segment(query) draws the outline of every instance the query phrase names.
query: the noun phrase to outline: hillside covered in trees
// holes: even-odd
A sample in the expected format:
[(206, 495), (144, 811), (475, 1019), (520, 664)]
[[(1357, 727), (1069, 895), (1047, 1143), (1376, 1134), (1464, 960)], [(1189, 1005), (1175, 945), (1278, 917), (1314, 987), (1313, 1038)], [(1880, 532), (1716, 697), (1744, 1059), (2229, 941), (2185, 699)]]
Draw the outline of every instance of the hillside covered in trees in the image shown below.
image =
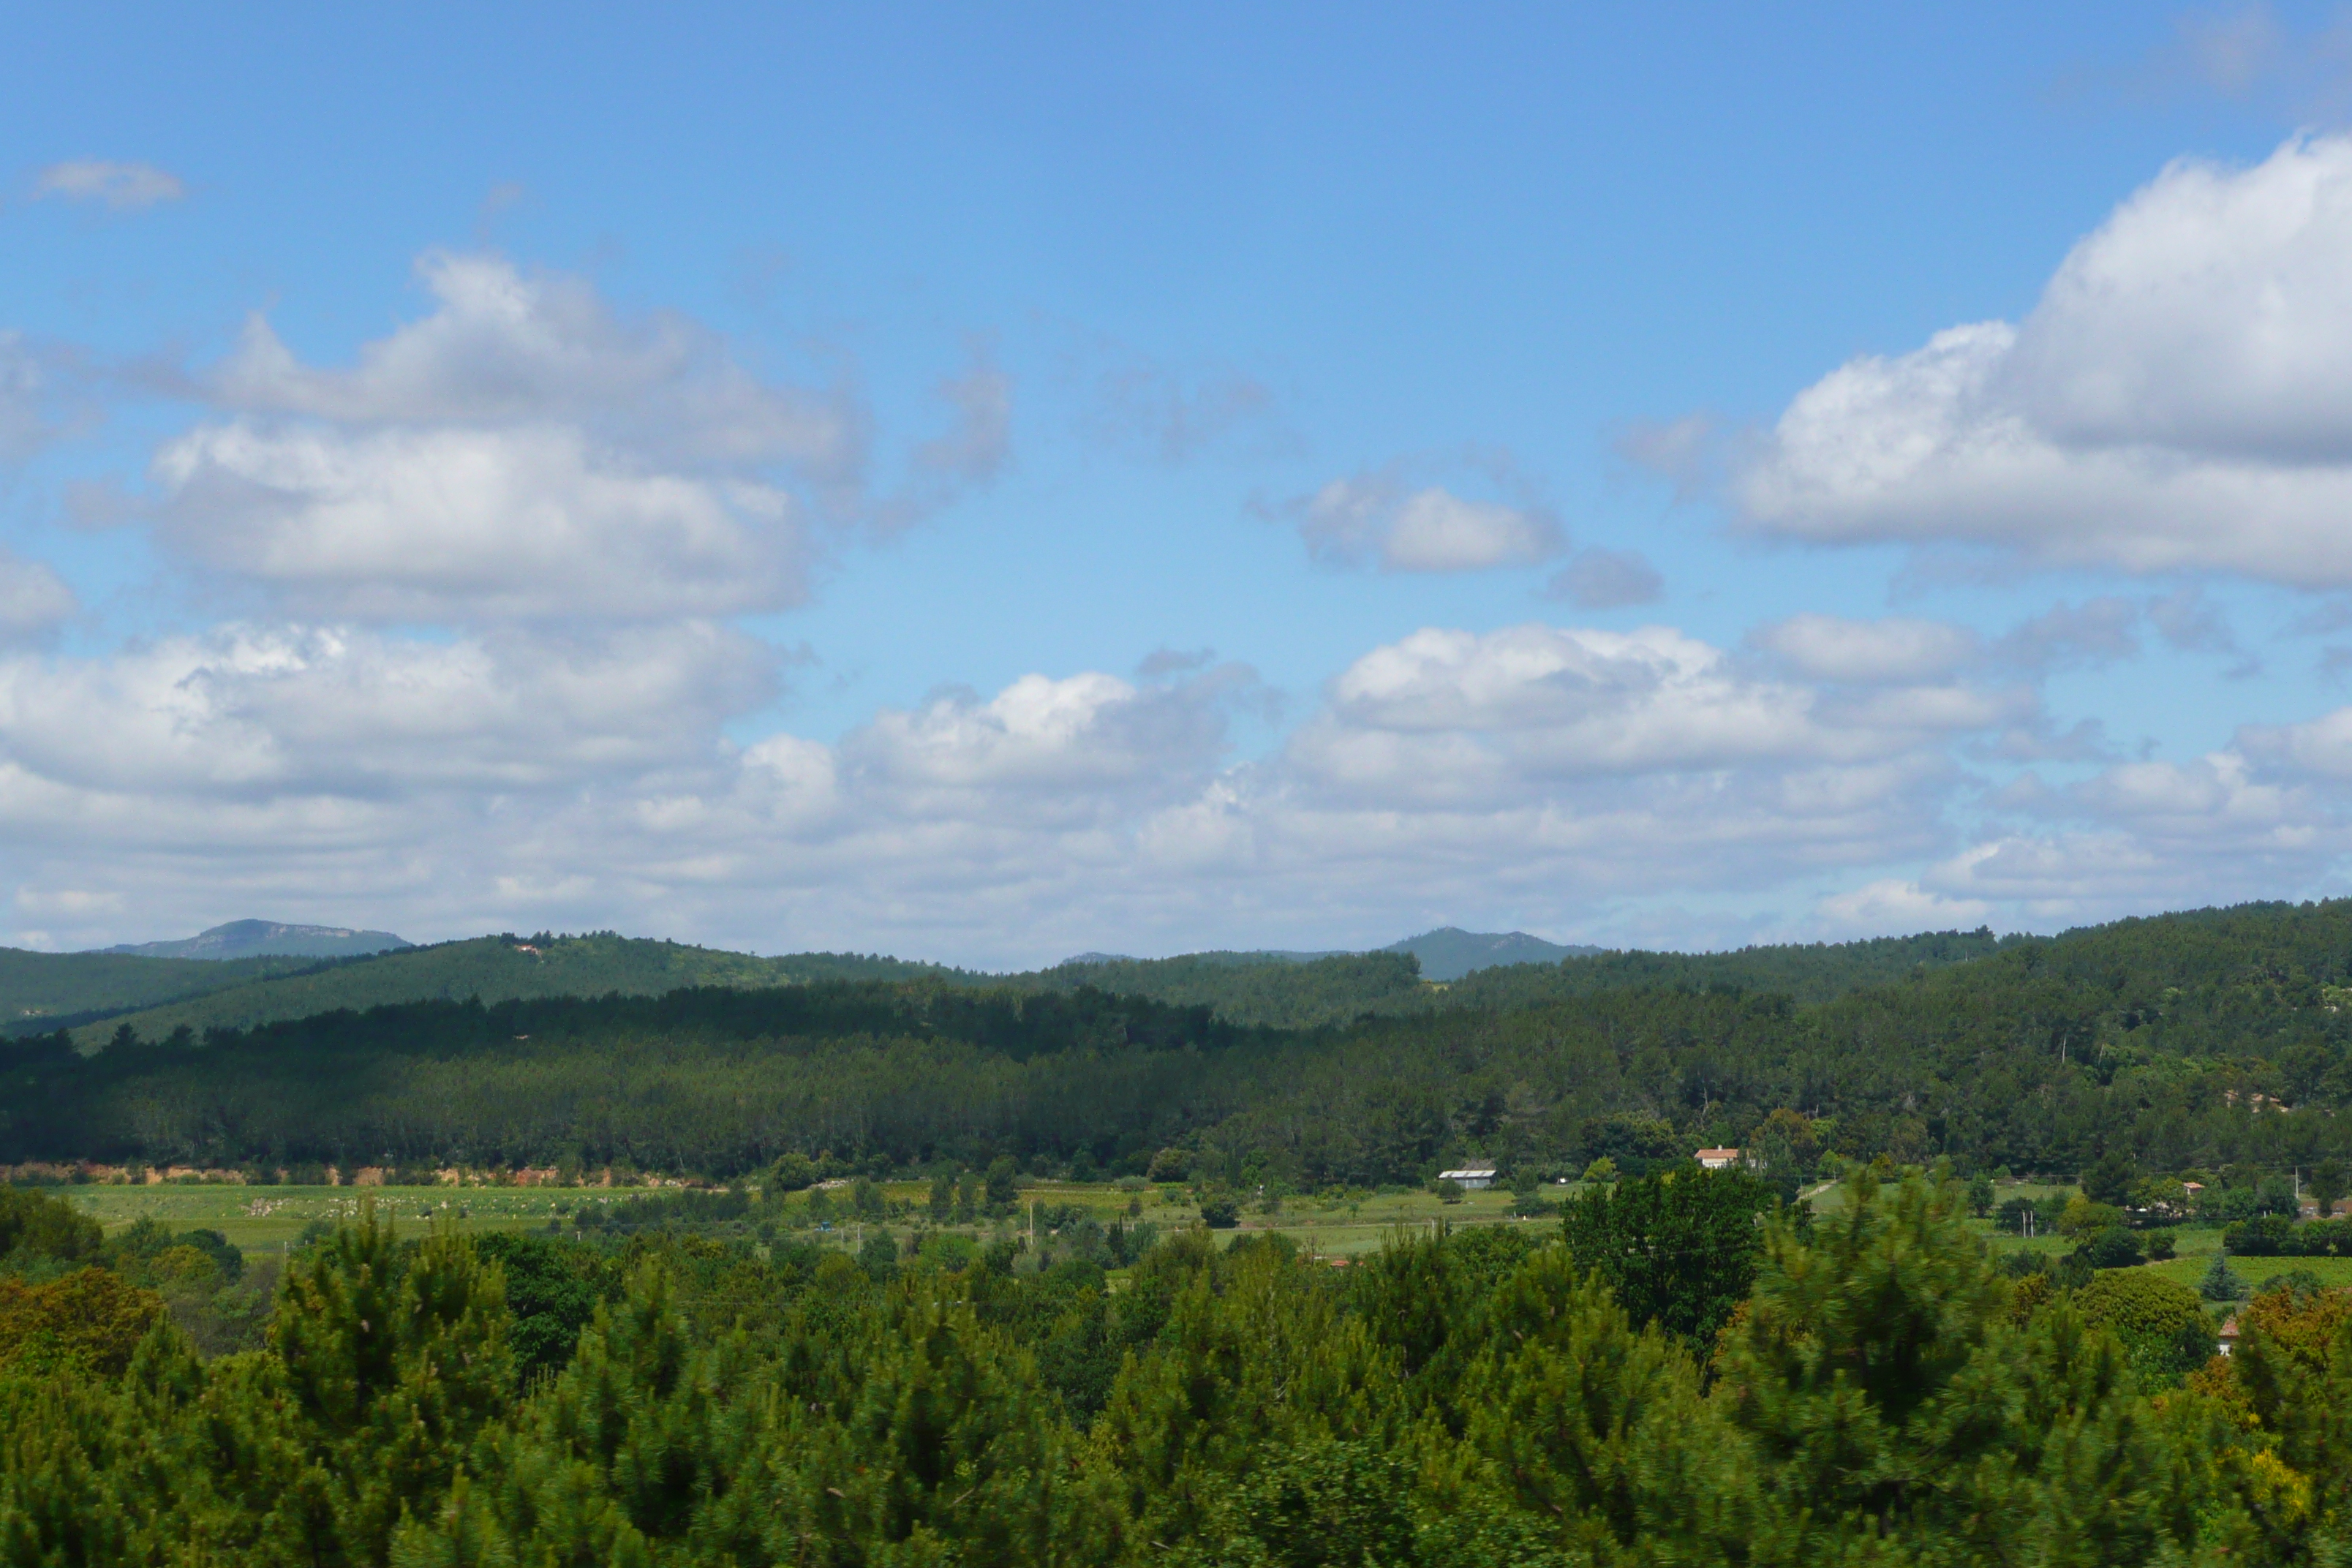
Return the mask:
[(486, 937), (343, 960), (282, 958), (208, 963), (110, 954), (50, 954), (0, 949), (0, 1032), (24, 1035), (73, 1026), (80, 1049), (97, 1049), (125, 1021), (142, 1037), (164, 1037), (175, 1029), (243, 1028), (327, 1012), (423, 1001), (652, 994), (689, 985), (755, 989), (832, 980), (929, 980), (950, 985), (1034, 993), (1100, 989), (1185, 1006), (1208, 1005), (1228, 1023), (1299, 1028), (1350, 1022), (1365, 1015), (1521, 1005), (1640, 983), (1780, 990), (1807, 1001), (1996, 952), (2001, 943), (1984, 931), (1692, 954), (1627, 952), (1574, 956), (1559, 963), (1507, 963), (1476, 971), (1447, 985), (1426, 984), (1409, 952), (1309, 955), (1213, 952), (1160, 960), (1091, 958), (1024, 973), (995, 975), (875, 955), (803, 953), (771, 958), (607, 933)]
[(2305, 1166), (2352, 1154), (2352, 903), (2250, 907), (2122, 922), (1931, 967), (1913, 954), (1922, 943), (1966, 949), (1978, 938), (1924, 938), (1883, 947), (1888, 980), (1812, 1001), (1677, 965), (1577, 959), (1523, 988), (1515, 970), (1465, 982), (1395, 1015), (1314, 1028), (1241, 1026), (1205, 1004), (919, 980), (820, 980), (787, 988), (684, 990), (662, 995), (415, 1003), (143, 1038), (128, 1023), (93, 1057), (56, 1035), (0, 1047), (0, 1157), (277, 1166), (291, 1163), (626, 1163), (724, 1178), (798, 1151), (880, 1171), (1013, 1155), (1139, 1173), (1163, 1147), (1222, 1178), (1315, 1186), (1412, 1182), (1473, 1157), (1565, 1174), (1604, 1154), (1630, 1169), (1777, 1128), (1784, 1158), (1810, 1171), (1826, 1156), (2066, 1172), (2118, 1151), (2147, 1170)]

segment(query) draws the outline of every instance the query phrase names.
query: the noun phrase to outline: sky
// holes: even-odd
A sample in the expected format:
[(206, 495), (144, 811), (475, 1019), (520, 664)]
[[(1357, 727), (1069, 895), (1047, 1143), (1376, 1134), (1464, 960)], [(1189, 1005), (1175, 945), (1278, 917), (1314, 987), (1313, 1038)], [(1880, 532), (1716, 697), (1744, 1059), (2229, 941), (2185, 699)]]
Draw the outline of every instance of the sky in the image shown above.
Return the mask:
[(874, 951), (1002, 969), (1089, 952), (1375, 946), (1443, 923), (1612, 945), (1695, 949), (1963, 928), (2041, 931), (2203, 904), (2344, 895), (2352, 824), (2352, 8), (1391, 5), (388, 8), (53, 6), (15, 20), (0, 86), (0, 942), (56, 951), (176, 936), (237, 917), (375, 927), (423, 942), (492, 931), (609, 929), (761, 952)]

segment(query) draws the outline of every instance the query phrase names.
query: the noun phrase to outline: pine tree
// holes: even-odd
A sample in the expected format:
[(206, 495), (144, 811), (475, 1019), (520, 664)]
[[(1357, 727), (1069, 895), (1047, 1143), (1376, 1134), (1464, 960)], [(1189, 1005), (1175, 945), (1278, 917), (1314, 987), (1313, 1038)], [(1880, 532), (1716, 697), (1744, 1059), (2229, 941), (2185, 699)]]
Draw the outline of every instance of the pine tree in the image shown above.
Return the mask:
[(2245, 1282), (2229, 1265), (2226, 1249), (2217, 1249), (2211, 1264), (2200, 1282), (2199, 1294), (2207, 1301), (2228, 1302), (2243, 1299), (2246, 1293)]

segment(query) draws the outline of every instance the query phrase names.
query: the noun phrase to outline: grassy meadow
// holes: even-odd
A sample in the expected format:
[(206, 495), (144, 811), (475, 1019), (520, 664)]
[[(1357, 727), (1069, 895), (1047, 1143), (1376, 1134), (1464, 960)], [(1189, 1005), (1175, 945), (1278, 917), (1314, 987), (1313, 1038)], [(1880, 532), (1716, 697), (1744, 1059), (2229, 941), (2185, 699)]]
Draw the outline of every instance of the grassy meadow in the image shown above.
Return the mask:
[[(463, 1231), (538, 1229), (578, 1209), (656, 1194), (654, 1188), (247, 1186), (227, 1184), (165, 1184), (147, 1185), (92, 1185), (54, 1189), (113, 1233), (142, 1218), (152, 1218), (176, 1231), (210, 1227), (248, 1253), (283, 1247), (312, 1222), (352, 1217), (368, 1200), (404, 1230), (437, 1217)], [(1470, 1194), (1450, 1205), (1423, 1191), (1345, 1199), (1290, 1198), (1276, 1215), (1247, 1212), (1235, 1234), (1281, 1231), (1324, 1256), (1347, 1257), (1375, 1249), (1394, 1228), (1500, 1223), (1540, 1225), (1549, 1221), (1512, 1221), (1509, 1193), (1499, 1190)], [(1102, 1184), (1038, 1183), (1022, 1189), (1022, 1205), (1083, 1206), (1106, 1225), (1128, 1216), (1131, 1199), (1141, 1198), (1139, 1217), (1167, 1229), (1193, 1224), (1199, 1210), (1179, 1188), (1156, 1188), (1136, 1195)], [(929, 1197), (928, 1183), (884, 1183), (885, 1196), (919, 1211)], [(894, 1235), (937, 1228), (985, 1237), (999, 1228), (995, 1222), (936, 1227), (927, 1220), (892, 1222)], [(853, 1244), (862, 1236), (856, 1219), (844, 1220), (828, 1238)]]

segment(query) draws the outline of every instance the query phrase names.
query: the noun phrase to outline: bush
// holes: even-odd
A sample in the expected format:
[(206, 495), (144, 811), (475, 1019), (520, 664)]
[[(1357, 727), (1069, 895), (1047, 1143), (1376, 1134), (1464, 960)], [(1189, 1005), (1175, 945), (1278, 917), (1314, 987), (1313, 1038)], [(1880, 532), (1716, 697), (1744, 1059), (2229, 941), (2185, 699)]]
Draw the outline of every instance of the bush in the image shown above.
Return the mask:
[(1458, 1181), (1442, 1178), (1433, 1184), (1432, 1190), (1444, 1204), (1458, 1204), (1464, 1201), (1465, 1190)]
[(73, 1371), (111, 1377), (124, 1371), (141, 1340), (167, 1312), (161, 1298), (101, 1268), (86, 1268), (44, 1285), (29, 1289), (16, 1280), (0, 1279), (0, 1366), (15, 1365), (36, 1374)]
[(2056, 1226), (2062, 1235), (2069, 1237), (2093, 1236), (2122, 1225), (2125, 1219), (2119, 1206), (2094, 1201), (2084, 1196), (2078, 1196), (2066, 1203)]
[(2141, 1244), (2138, 1237), (2129, 1230), (2118, 1226), (2103, 1230), (2089, 1237), (2078, 1250), (2094, 1268), (2105, 1270), (2128, 1268), (2142, 1262)]
[(771, 1167), (763, 1185), (765, 1194), (771, 1196), (781, 1194), (802, 1191), (814, 1184), (818, 1178), (818, 1172), (814, 1163), (806, 1155), (796, 1152), (787, 1152), (777, 1159)]
[(2176, 1254), (2176, 1233), (2170, 1228), (2158, 1228), (2148, 1232), (2146, 1238), (2147, 1255), (2151, 1262), (2169, 1261)]
[(1240, 1218), (1240, 1205), (1231, 1194), (1204, 1195), (1200, 1204), (1200, 1214), (1204, 1224), (1213, 1229), (1229, 1229), (1238, 1226)]
[(96, 1254), (103, 1242), (100, 1226), (69, 1204), (27, 1189), (0, 1186), (0, 1260), (16, 1255), (72, 1262)]
[(1191, 1173), (1191, 1156), (1187, 1152), (1177, 1147), (1161, 1148), (1151, 1159), (1146, 1173), (1149, 1181), (1154, 1183), (1182, 1183)]
[(2282, 1214), (2263, 1214), (2255, 1217), (2231, 1224), (2224, 1228), (2223, 1244), (2226, 1250), (2235, 1255), (2248, 1257), (2273, 1257), (2287, 1255), (2296, 1240), (2294, 1225)]
[(2086, 1321), (2109, 1331), (2125, 1345), (2128, 1357), (2145, 1384), (2170, 1384), (2204, 1364), (2215, 1350), (2214, 1328), (2196, 1291), (2152, 1272), (2103, 1272), (2075, 1292), (2075, 1305)]

